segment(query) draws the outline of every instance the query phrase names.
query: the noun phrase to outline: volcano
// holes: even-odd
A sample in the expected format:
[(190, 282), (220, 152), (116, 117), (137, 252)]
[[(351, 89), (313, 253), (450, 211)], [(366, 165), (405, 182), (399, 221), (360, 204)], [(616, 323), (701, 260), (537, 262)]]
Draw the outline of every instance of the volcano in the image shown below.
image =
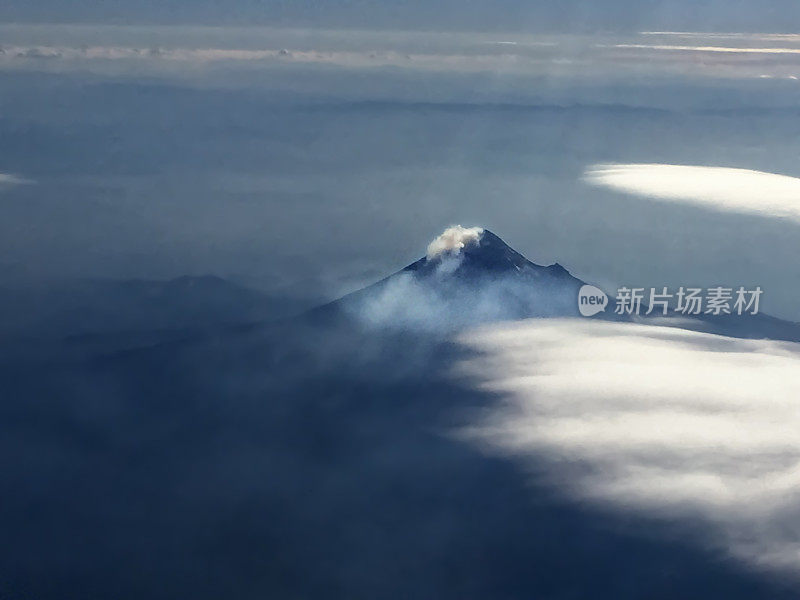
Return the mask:
[(547, 266), (542, 266), (532, 262), (506, 244), (500, 237), (488, 230), (476, 228), (471, 229), (478, 234), (473, 241), (460, 242), (464, 245), (431, 253), (431, 247), (436, 248), (437, 241), (442, 238), (463, 236), (462, 231), (471, 231), (459, 226), (446, 229), (429, 247), (428, 255), (409, 265), (399, 272), (412, 272), (422, 277), (444, 278), (448, 276), (463, 280), (479, 280), (486, 277), (494, 278), (511, 274), (517, 277), (537, 280), (570, 281), (583, 285), (581, 281), (574, 277), (563, 267), (557, 263)]
[(480, 228), (465, 228), (458, 225), (447, 229), (430, 244), (426, 255), (397, 272), (376, 283), (316, 309), (313, 315), (319, 318), (343, 317), (354, 318), (369, 325), (384, 327), (446, 329), (492, 321), (538, 317), (577, 316), (577, 292), (584, 283), (557, 263), (547, 266), (534, 263), (512, 248), (493, 232)]
[[(579, 316), (578, 292), (585, 283), (558, 263), (546, 266), (534, 263), (512, 248), (493, 232), (480, 228), (465, 228), (457, 225), (447, 229), (432, 241), (425, 256), (378, 282), (311, 311), (306, 315), (319, 324), (344, 321), (374, 327), (405, 330), (446, 331), (488, 322), (537, 318)], [(617, 314), (612, 308), (596, 314), (593, 319), (650, 323), (737, 337), (800, 341), (800, 325), (765, 315), (671, 315), (662, 318), (659, 311), (648, 316), (646, 303), (642, 302), (641, 315)]]

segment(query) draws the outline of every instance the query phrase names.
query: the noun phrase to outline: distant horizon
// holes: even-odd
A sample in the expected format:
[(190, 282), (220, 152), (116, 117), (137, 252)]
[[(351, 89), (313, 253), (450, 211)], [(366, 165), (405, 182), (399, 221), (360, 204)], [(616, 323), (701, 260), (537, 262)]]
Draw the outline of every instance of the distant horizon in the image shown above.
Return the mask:
[[(221, 21), (217, 20), (199, 21), (172, 21), (146, 20), (138, 21), (123, 17), (118, 20), (90, 19), (81, 20), (35, 19), (1, 19), (0, 28), (17, 27), (91, 28), (144, 29), (197, 29), (220, 30), (272, 30), (308, 32), (367, 33), (371, 32), (409, 34), (433, 34), (456, 35), (460, 34), (525, 35), (539, 36), (558, 35), (593, 36), (616, 35), (691, 36), (709, 36), (724, 37), (759, 36), (789, 38), (795, 37), (800, 38), (800, 28), (749, 29), (718, 28), (669, 30), (649, 29), (645, 27), (613, 28), (593, 28), (589, 27), (571, 28), (537, 29), (528, 27), (498, 26), (481, 27), (477, 24), (470, 27), (455, 28), (446, 26), (401, 26), (389, 23), (383, 24), (349, 26), (343, 23), (333, 24), (298, 21)], [(506, 43), (499, 39), (496, 43)]]
[(269, 24), (282, 27), (291, 26), (380, 30), (473, 31), (553, 32), (562, 33), (596, 31), (626, 33), (647, 31), (671, 33), (689, 31), (722, 33), (736, 31), (788, 33), (800, 18), (800, 7), (790, 0), (768, 0), (764, 2), (726, 2), (722, 0), (677, 1), (661, 0), (645, 3), (634, 0), (608, 0), (601, 2), (582, 0), (524, 2), (520, 0), (476, 0), (466, 5), (455, 0), (424, 1), (410, 0), (401, 4), (371, 0), (358, 0), (349, 2), (304, 0), (287, 3), (276, 0), (230, 0), (226, 3), (215, 0), (169, 0), (128, 3), (118, 0), (101, 0), (91, 3), (73, 3), (66, 8), (57, 0), (41, 0), (36, 3), (9, 5), (0, 8), (0, 19), (7, 22), (39, 23), (188, 24), (206, 25)]

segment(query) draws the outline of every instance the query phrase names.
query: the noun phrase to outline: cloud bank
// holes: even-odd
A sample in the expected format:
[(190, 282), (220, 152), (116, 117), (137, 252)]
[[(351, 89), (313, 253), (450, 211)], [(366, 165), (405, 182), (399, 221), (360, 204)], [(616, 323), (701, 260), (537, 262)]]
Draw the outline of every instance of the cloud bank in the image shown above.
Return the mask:
[(237, 66), (247, 69), (285, 69), (287, 64), (303, 68), (394, 69), (462, 74), (496, 73), (505, 76), (587, 77), (597, 83), (618, 81), (622, 74), (674, 77), (678, 75), (711, 79), (796, 79), (800, 73), (800, 39), (796, 36), (766, 36), (762, 35), (648, 32), (610, 35), (579, 35), (506, 33), (498, 40), (498, 33), (441, 32), (314, 30), (266, 27), (128, 27), (0, 24), (0, 71), (32, 70), (94, 72), (136, 76), (144, 72), (188, 76), (183, 72), (188, 65), (199, 70)]
[(710, 533), (706, 542), (756, 566), (792, 570), (800, 566), (800, 508), (800, 413), (796, 399), (800, 396), (800, 344), (759, 340), (744, 340), (664, 327), (564, 319), (547, 321), (525, 321), (477, 330), (462, 336), (460, 341), (480, 355), (460, 365), (458, 375), (468, 374), (482, 390), (503, 394), (510, 401), (464, 434), (494, 451), (538, 461), (544, 456), (552, 467), (543, 477), (568, 495), (625, 511), (707, 524)]
[(733, 168), (660, 164), (612, 164), (593, 166), (585, 172), (584, 179), (590, 184), (630, 194), (649, 197), (656, 200), (687, 203), (716, 210), (790, 219), (800, 222), (800, 178), (758, 171)]
[(800, 54), (800, 49), (796, 48), (766, 47), (756, 47), (714, 46), (665, 45), (641, 44), (617, 44), (610, 47), (625, 49), (653, 50), (670, 51), (709, 52), (723, 53), (762, 54)]

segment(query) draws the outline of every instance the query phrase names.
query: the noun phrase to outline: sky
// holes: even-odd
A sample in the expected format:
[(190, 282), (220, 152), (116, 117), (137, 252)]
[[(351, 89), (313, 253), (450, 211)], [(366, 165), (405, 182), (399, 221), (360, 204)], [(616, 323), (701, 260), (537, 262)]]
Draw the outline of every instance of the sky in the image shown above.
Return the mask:
[[(5, 285), (82, 278), (162, 278), (214, 274), (305, 307), (327, 301), (390, 274), (424, 255), (428, 243), (448, 225), (487, 227), (536, 263), (558, 262), (583, 279), (614, 290), (617, 286), (762, 285), (765, 312), (800, 320), (795, 301), (800, 288), (792, 260), (800, 251), (794, 207), (799, 149), (795, 107), (800, 99), (800, 41), (794, 36), (681, 34), (532, 35), (318, 30), (289, 28), (155, 27), (3, 25), (0, 61), (0, 126), (6, 150), (0, 162), (0, 195), (5, 217), (0, 226), (0, 271)], [(745, 178), (720, 190), (716, 169), (734, 169)], [(761, 199), (764, 181), (771, 187), (769, 204)], [(734, 189), (737, 203), (718, 201)], [(663, 193), (680, 182), (682, 193)]]
[(0, 20), (17, 22), (74, 23), (155, 24), (257, 25), (333, 28), (487, 31), (566, 32), (628, 31), (647, 30), (698, 31), (792, 32), (792, 26), (800, 17), (800, 7), (791, 0), (770, 0), (759, 2), (744, 0), (534, 0), (471, 0), (467, 2), (455, 0), (390, 2), (377, 0), (205, 0), (147, 0), (134, 3), (117, 0), (63, 3), (58, 0), (41, 0), (36, 3), (7, 1), (0, 4)]

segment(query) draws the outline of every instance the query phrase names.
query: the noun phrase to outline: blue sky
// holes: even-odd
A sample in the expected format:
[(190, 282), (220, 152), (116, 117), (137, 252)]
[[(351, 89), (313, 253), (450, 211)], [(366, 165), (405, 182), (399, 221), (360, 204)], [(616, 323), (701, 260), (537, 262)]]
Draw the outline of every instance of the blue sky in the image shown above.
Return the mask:
[(365, 0), (144, 0), (137, 2), (118, 0), (79, 1), (66, 3), (61, 0), (13, 1), (0, 2), (0, 20), (23, 22), (84, 22), (128, 24), (249, 24), (352, 28), (371, 28), (486, 31), (493, 30), (536, 31), (627, 31), (645, 29), (711, 31), (788, 32), (800, 22), (800, 5), (793, 0), (765, 0), (757, 2), (746, 0), (470, 0), (441, 0), (433, 2), (425, 0), (387, 1)]

